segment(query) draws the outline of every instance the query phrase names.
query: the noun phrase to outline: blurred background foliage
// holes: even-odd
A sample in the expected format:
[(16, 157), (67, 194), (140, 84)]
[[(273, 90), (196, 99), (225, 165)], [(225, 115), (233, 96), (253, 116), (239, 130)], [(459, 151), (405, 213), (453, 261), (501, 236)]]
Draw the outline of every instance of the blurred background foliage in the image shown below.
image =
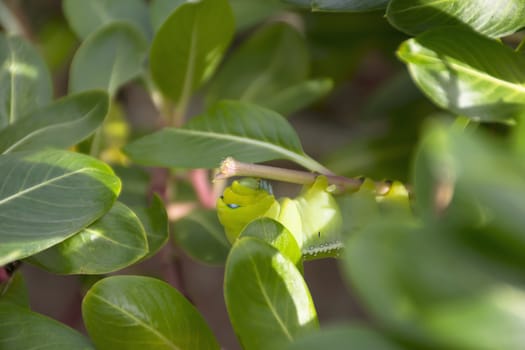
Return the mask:
[[(356, 217), (355, 211), (366, 202), (366, 193), (341, 205), (344, 213), (360, 222), (351, 228), (358, 233), (349, 237), (341, 274), (335, 260), (322, 260), (305, 264), (305, 275), (322, 325), (348, 320), (371, 324), (407, 348), (436, 349), (517, 349), (523, 343), (523, 311), (515, 311), (524, 305), (523, 254), (525, 250), (523, 231), (523, 123), (513, 129), (507, 124), (470, 124), (466, 129), (454, 115), (437, 107), (415, 85), (396, 53), (401, 43), (410, 38), (387, 23), (383, 10), (363, 13), (327, 13), (311, 12), (277, 0), (230, 0), (236, 20), (235, 39), (216, 75), (196, 93), (189, 106), (190, 115), (198, 115), (211, 103), (222, 98), (232, 98), (259, 103), (282, 112), (294, 126), (306, 151), (336, 173), (351, 177), (363, 175), (378, 180), (398, 180), (407, 183), (415, 196), (418, 219), (389, 214), (389, 209), (378, 209), (382, 216)], [(101, 158), (112, 164), (123, 183), (122, 202), (132, 207), (146, 204), (151, 173), (129, 163), (119, 149), (130, 140), (159, 128), (163, 124), (144, 86), (149, 82), (129, 77), (132, 82), (117, 92), (104, 128)], [(70, 28), (59, 0), (6, 0), (23, 25), (20, 30), (35, 43), (52, 72), (56, 98), (67, 93), (69, 69), (73, 55), (90, 30), (89, 23), (84, 27)], [(222, 293), (223, 268), (196, 263), (191, 257), (202, 255), (192, 241), (187, 241), (187, 232), (208, 224), (212, 212), (197, 212), (174, 224), (175, 240), (188, 251), (177, 249), (180, 271), (188, 298), (198, 307), (225, 348), (234, 349), (238, 347), (225, 310)], [(74, 326), (81, 327), (77, 306), (80, 297), (78, 285), (93, 283), (89, 277), (80, 282), (48, 274), (31, 267), (24, 267), (34, 309)], [(345, 342), (350, 333), (355, 340), (363, 336), (363, 348), (392, 349), (374, 330), (338, 326), (296, 348), (307, 348), (329, 334), (335, 346)], [(152, 12), (146, 17), (127, 19), (139, 23), (144, 39), (149, 41), (170, 10), (183, 1), (152, 0)], [(258, 76), (242, 62), (265, 69), (267, 60), (277, 61), (269, 78), (248, 94), (244, 85)], [(163, 262), (154, 259), (128, 268), (125, 273), (158, 275)], [(171, 190), (176, 201), (191, 203), (195, 196), (189, 183), (178, 182)], [(311, 96), (283, 105), (275, 90), (284, 90), (291, 96)], [(227, 253), (224, 249), (208, 258), (207, 264), (222, 264)], [(521, 38), (519, 33), (503, 40), (514, 48)], [(283, 193), (297, 190), (277, 186), (277, 190)], [(207, 230), (220, 230), (212, 221)], [(273, 162), (278, 165), (290, 166), (289, 162)], [(268, 26), (277, 21), (286, 25)], [(450, 199), (451, 185), (455, 195)]]
[[(382, 11), (355, 14), (335, 13), (314, 13), (274, 0), (231, 0), (237, 25), (235, 40), (224, 60), (225, 64), (254, 34), (276, 21), (285, 22), (295, 44), (300, 46), (300, 52), (291, 49), (286, 41), (276, 54), (284, 69), (294, 64), (290, 59), (302, 61), (303, 69), (296, 81), (309, 77), (331, 81), (323, 97), (289, 115), (289, 120), (296, 129), (307, 153), (319, 159), (336, 173), (348, 176), (366, 175), (378, 179), (394, 179), (408, 181), (410, 162), (423, 120), (422, 116), (437, 110), (412, 83), (404, 66), (395, 56), (395, 50), (407, 36), (394, 29), (385, 19)], [(132, 206), (144, 205), (151, 175), (139, 168), (125, 166), (118, 150), (129, 138), (155, 130), (161, 122), (147, 93), (138, 80), (138, 84), (128, 84), (118, 91), (105, 127), (102, 159), (110, 162), (123, 183), (122, 202)], [(67, 94), (69, 66), (83, 34), (66, 22), (60, 0), (7, 0), (7, 4), (13, 9), (24, 25), (21, 29), (37, 46), (53, 74), (55, 98)], [(187, 294), (205, 316), (220, 341), (226, 348), (234, 349), (238, 346), (229, 324), (222, 300), (222, 268), (203, 265), (195, 262), (180, 250), (179, 258)], [(333, 260), (321, 260), (305, 265), (305, 273), (322, 324), (351, 319), (364, 320), (369, 319), (363, 308), (348, 292)], [(79, 295), (74, 286), (78, 282), (26, 266), (24, 271), (31, 294), (31, 303), (34, 309), (74, 326), (81, 325), (76, 310)], [(216, 91), (232, 82), (226, 67), (220, 67), (217, 76), (199, 92), (189, 108), (192, 116), (203, 110), (203, 96), (210, 96), (206, 91)], [(155, 6), (150, 18), (155, 28), (179, 1), (153, 1)], [(151, 261), (127, 268), (127, 273), (159, 274), (157, 262)], [(180, 201), (193, 199), (192, 188), (185, 183), (177, 182), (173, 197)], [(256, 54), (264, 54), (264, 46), (256, 48)], [(180, 227), (182, 233), (193, 226)], [(277, 190), (286, 193), (289, 189), (281, 188)], [(194, 225), (203, 221), (192, 221)]]

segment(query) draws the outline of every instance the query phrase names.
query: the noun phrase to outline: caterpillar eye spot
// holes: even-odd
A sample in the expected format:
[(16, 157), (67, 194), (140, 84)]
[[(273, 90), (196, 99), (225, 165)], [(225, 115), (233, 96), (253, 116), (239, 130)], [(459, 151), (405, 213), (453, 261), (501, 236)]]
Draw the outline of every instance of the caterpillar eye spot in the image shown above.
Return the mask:
[(226, 204), (229, 208), (234, 209), (238, 208), (241, 206), (237, 204)]

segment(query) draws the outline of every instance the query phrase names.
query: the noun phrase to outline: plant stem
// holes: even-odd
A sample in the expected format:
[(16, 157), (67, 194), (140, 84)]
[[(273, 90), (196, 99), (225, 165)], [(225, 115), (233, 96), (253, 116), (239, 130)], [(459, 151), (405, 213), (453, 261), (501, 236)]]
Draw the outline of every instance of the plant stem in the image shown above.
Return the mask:
[[(237, 176), (241, 176), (256, 177), (298, 184), (308, 185), (313, 184), (319, 175), (314, 173), (303, 171), (287, 169), (264, 165), (249, 163), (245, 163), (238, 161), (231, 157), (227, 157), (222, 163), (219, 170), (214, 179), (215, 180), (221, 180)], [(364, 181), (360, 178), (350, 178), (334, 175), (323, 175), (327, 177), (328, 183), (337, 187), (337, 192), (357, 191)], [(376, 192), (379, 194), (385, 194), (390, 188), (390, 184), (383, 182), (376, 182)]]
[(92, 139), (90, 149), (90, 153), (89, 151), (90, 156), (97, 158), (100, 154), (101, 145), (102, 141), (103, 125), (101, 125), (97, 130), (94, 135)]

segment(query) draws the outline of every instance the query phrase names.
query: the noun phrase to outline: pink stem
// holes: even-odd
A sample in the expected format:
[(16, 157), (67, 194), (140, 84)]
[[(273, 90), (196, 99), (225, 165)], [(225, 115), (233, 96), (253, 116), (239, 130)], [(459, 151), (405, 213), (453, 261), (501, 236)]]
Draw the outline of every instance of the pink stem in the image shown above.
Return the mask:
[(198, 198), (203, 207), (208, 208), (214, 208), (216, 200), (215, 195), (208, 176), (208, 171), (205, 169), (195, 169), (190, 171), (190, 180), (196, 192)]

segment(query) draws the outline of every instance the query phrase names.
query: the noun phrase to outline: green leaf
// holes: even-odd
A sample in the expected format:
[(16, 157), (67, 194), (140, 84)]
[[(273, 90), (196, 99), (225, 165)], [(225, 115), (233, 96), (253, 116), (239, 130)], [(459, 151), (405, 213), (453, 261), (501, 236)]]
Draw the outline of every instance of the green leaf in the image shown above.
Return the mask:
[(525, 56), (515, 52), (500, 42), (482, 36), (468, 29), (457, 27), (449, 27), (428, 31), (417, 37), (404, 42), (398, 51), (399, 57), (407, 64), (413, 80), (434, 103), (457, 114), (464, 115), (477, 120), (506, 122), (522, 112), (525, 95)]
[[(230, 156), (242, 161), (259, 162), (274, 159), (287, 159), (302, 165), (309, 169), (323, 173), (327, 170), (305, 154), (300, 143), (299, 139), (291, 125), (281, 116), (274, 112), (251, 104), (229, 101), (223, 101), (216, 105), (203, 115), (194, 118), (182, 128), (166, 128), (160, 131), (137, 140), (125, 147), (124, 151), (136, 162), (143, 165), (195, 168), (213, 168), (218, 167), (221, 161)], [(191, 154), (188, 149), (192, 150)]]
[(284, 23), (277, 23), (263, 28), (250, 37), (241, 47), (232, 54), (217, 74), (210, 87), (208, 99), (212, 103), (222, 99), (236, 99), (257, 104), (266, 107), (267, 102), (280, 96), (283, 90), (303, 82), (307, 78), (309, 71), (309, 56), (304, 38), (295, 29)]
[(102, 123), (107, 113), (109, 103), (107, 93), (92, 91), (65, 97), (43, 108), (37, 110), (20, 120), (0, 131), (0, 153), (5, 153), (24, 150), (37, 150), (47, 147), (68, 148), (83, 140), (96, 130)]
[(53, 93), (53, 88), (50, 73), (41, 57), (34, 47), (19, 37), (13, 36), (6, 36), (0, 33), (0, 129), (1, 129), (13, 123), (38, 108), (47, 104), (51, 101)]
[(224, 291), (226, 304), (232, 325), (243, 347), (248, 350), (255, 349), (271, 349), (280, 344), (291, 342), (301, 333), (311, 331), (318, 327), (317, 315), (307, 286), (302, 276), (293, 263), (282, 255), (279, 251), (263, 241), (250, 237), (246, 237), (237, 241), (231, 251), (227, 261), (225, 274)]
[(363, 349), (361, 350), (401, 350), (402, 348), (397, 345), (386, 337), (380, 333), (367, 327), (356, 324), (351, 324), (347, 325), (342, 325), (332, 326), (313, 332), (303, 335), (291, 344), (283, 349), (290, 350), (317, 350), (325, 348), (332, 350)]
[[(405, 281), (406, 288), (405, 295), (411, 295), (417, 313), (411, 321), (421, 327), (428, 336), (433, 338), (436, 343), (441, 342), (445, 345), (437, 348), (476, 349), (521, 349), (525, 340), (525, 326), (522, 321), (525, 314), (522, 309), (525, 305), (525, 295), (523, 274), (521, 269), (511, 269), (472, 250), (471, 244), (453, 238), (454, 230), (444, 226), (431, 228), (427, 228), (426, 232), (413, 232), (398, 250), (405, 253), (397, 269), (408, 272), (409, 276), (400, 276), (401, 280)], [(474, 237), (479, 241), (483, 237)], [(461, 327), (461, 333), (455, 331)]]
[(415, 194), (418, 198), (417, 207), (422, 217), (432, 222), (444, 220), (448, 223), (463, 228), (460, 235), (473, 246), (494, 258), (521, 267), (525, 266), (525, 235), (522, 228), (525, 223), (525, 219), (522, 213), (522, 199), (525, 195), (525, 181), (523, 177), (525, 166), (521, 156), (512, 153), (483, 134), (472, 134), (439, 125), (435, 125), (428, 130), (418, 151), (415, 163)]
[[(400, 222), (394, 218), (386, 220), (377, 220), (360, 232), (350, 236), (345, 245), (344, 258), (344, 266), (346, 275), (363, 304), (371, 314), (378, 318), (381, 322), (397, 332), (414, 339), (422, 339), (421, 330), (416, 327), (411, 327), (407, 323), (415, 317), (414, 302), (409, 299), (402, 287), (402, 280), (397, 269), (393, 265), (397, 256), (412, 253), (408, 250), (400, 250), (402, 238), (409, 232), (414, 230), (414, 225), (406, 222)], [(374, 257), (373, 262), (369, 262), (372, 255)]]
[(433, 28), (450, 25), (465, 25), (480, 33), (492, 37), (500, 37), (514, 33), (525, 26), (525, 4), (520, 0), (509, 0), (490, 2), (474, 0), (393, 0), (388, 4), (387, 18), (392, 25), (398, 29), (411, 35), (416, 35)]
[(195, 2), (188, 2), (178, 7), (163, 24), (156, 34), (151, 48), (150, 63), (152, 78), (163, 94), (178, 104), (185, 104), (193, 92), (205, 81), (209, 78), (216, 68), (234, 33), (234, 19), (227, 0), (202, 0)]
[[(456, 228), (435, 225), (423, 227), (404, 221), (392, 219), (374, 222), (362, 232), (351, 237), (346, 246), (345, 267), (353, 286), (371, 313), (392, 331), (428, 348), (445, 349), (521, 349), (524, 339), (523, 311), (519, 311), (525, 304), (525, 293), (522, 287), (524, 280), (521, 270), (514, 270), (490, 260), (473, 250), (469, 243), (454, 238)], [(371, 255), (375, 261), (370, 262)]]
[(155, 31), (157, 31), (176, 8), (188, 1), (186, 0), (152, 0), (150, 3), (150, 19), (153, 27)]
[(162, 200), (155, 194), (152, 199), (152, 204), (148, 207), (133, 207), (133, 211), (136, 213), (145, 229), (149, 251), (142, 259), (149, 258), (159, 251), (167, 242), (169, 237), (169, 227), (168, 216)]
[(284, 0), (285, 2), (303, 7), (309, 8), (313, 11), (347, 12), (354, 12), (369, 11), (383, 9), (387, 6), (389, 0)]
[(90, 224), (105, 213), (112, 205), (120, 190), (120, 181), (106, 164), (84, 155), (64, 151), (46, 150), (37, 152), (15, 152), (0, 157), (0, 173), (4, 175), (0, 181), (0, 233), (0, 265), (32, 255), (62, 241)]
[(214, 265), (224, 265), (231, 246), (226, 237), (223, 228), (218, 220), (216, 211), (212, 210), (199, 210), (191, 213), (175, 223), (174, 232), (174, 237), (178, 245), (182, 247), (186, 253), (198, 261)]
[(264, 241), (270, 244), (297, 266), (299, 266), (302, 261), (302, 252), (295, 238), (292, 233), (278, 221), (267, 217), (263, 217), (255, 220), (248, 224), (243, 230), (238, 238), (249, 237), (254, 237)]
[(263, 1), (257, 0), (229, 0), (233, 13), (234, 13), (236, 26), (238, 31), (242, 31), (254, 25), (279, 12), (290, 7), (279, 0), (267, 0)]
[(142, 0), (92, 0), (88, 1), (80, 0), (63, 0), (63, 12), (70, 25), (79, 38), (84, 39), (97, 30), (116, 21), (126, 21), (133, 25), (142, 32), (145, 37), (151, 37), (151, 27), (149, 21), (147, 4)]
[(48, 271), (59, 274), (104, 274), (119, 270), (136, 262), (148, 252), (148, 248), (146, 234), (140, 221), (132, 210), (117, 201), (106, 214), (94, 223), (71, 237), (52, 247), (29, 258), (29, 262), (35, 264)]
[(114, 276), (99, 281), (89, 290), (84, 299), (82, 306), (82, 311), (87, 330), (96, 347), (100, 349), (125, 349), (129, 350), (150, 348), (159, 349), (220, 349), (218, 344), (203, 318), (194, 307), (175, 289), (163, 281), (147, 277), (135, 276)]
[(0, 302), (0, 335), (0, 348), (12, 350), (40, 349), (45, 350), (67, 349), (90, 350), (95, 350), (86, 338), (76, 331), (54, 320), (16, 305), (5, 302)]
[(0, 301), (1, 303), (5, 302), (29, 309), (30, 302), (27, 287), (25, 280), (23, 276), (20, 272), (15, 272), (10, 279), (3, 283), (0, 283)]
[(279, 93), (267, 100), (264, 104), (267, 108), (278, 112), (283, 115), (288, 116), (292, 113), (304, 108), (325, 96), (332, 91), (333, 85), (333, 81), (328, 78), (321, 78), (317, 79), (309, 79), (292, 86), (286, 88)]
[(144, 167), (134, 166), (112, 165), (113, 169), (118, 177), (121, 179), (122, 185), (122, 191), (119, 196), (119, 200), (133, 209), (138, 209), (139, 217), (143, 218), (140, 208), (145, 208), (148, 204), (148, 200), (147, 196), (150, 183), (150, 174)]
[(73, 92), (95, 89), (103, 89), (114, 95), (119, 87), (136, 77), (142, 72), (147, 46), (144, 36), (130, 24), (125, 22), (117, 22), (106, 26), (92, 33), (82, 44), (77, 51), (71, 64), (69, 90)]

